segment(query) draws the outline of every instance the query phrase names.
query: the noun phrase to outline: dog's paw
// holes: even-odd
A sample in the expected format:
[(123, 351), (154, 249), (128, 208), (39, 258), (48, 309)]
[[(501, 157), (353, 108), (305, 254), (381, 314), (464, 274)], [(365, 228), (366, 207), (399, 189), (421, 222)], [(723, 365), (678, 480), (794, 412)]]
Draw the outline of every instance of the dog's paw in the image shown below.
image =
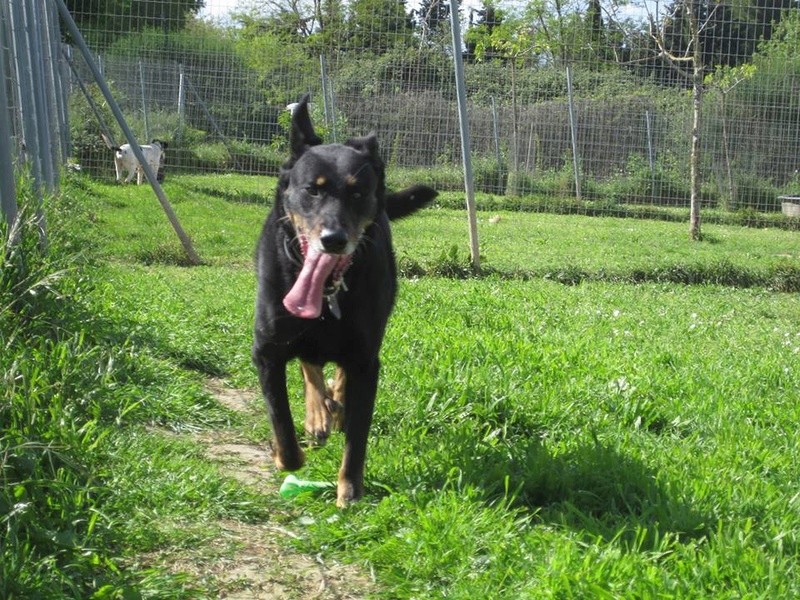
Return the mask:
[(336, 383), (333, 379), (329, 379), (327, 383), (324, 401), (326, 410), (330, 416), (331, 420), (331, 426), (334, 431), (343, 431), (344, 423), (345, 408), (342, 401), (344, 396), (343, 389), (343, 382), (337, 389)]
[(344, 418), (344, 406), (335, 399), (330, 386), (320, 402), (312, 402), (307, 404), (306, 416), (304, 426), (305, 431), (310, 444), (314, 446), (324, 446), (332, 430), (341, 431)]
[(340, 472), (337, 488), (337, 499), (336, 504), (338, 508), (345, 508), (361, 499), (364, 494), (363, 480), (355, 481), (347, 479)]
[(320, 410), (311, 411), (307, 411), (304, 427), (309, 446), (320, 447), (325, 445), (330, 434), (331, 428), (331, 421), (330, 417), (322, 407)]
[(276, 468), (283, 471), (294, 471), (299, 469), (304, 465), (305, 459), (305, 455), (301, 448), (297, 447), (290, 451), (278, 449), (276, 444), (272, 443), (272, 455)]

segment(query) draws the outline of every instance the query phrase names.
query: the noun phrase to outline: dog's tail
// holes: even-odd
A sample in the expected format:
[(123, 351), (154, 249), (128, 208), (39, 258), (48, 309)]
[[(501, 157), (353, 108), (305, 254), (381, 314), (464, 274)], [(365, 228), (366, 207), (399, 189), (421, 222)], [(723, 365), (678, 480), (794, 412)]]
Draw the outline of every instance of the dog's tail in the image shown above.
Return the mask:
[(118, 151), (120, 147), (115, 145), (113, 140), (105, 133), (101, 133), (101, 136), (104, 142), (108, 149), (116, 151)]
[(410, 215), (429, 204), (433, 201), (438, 194), (438, 192), (429, 187), (422, 185), (415, 185), (400, 191), (387, 194), (386, 203), (386, 211), (387, 215), (390, 220), (396, 220)]

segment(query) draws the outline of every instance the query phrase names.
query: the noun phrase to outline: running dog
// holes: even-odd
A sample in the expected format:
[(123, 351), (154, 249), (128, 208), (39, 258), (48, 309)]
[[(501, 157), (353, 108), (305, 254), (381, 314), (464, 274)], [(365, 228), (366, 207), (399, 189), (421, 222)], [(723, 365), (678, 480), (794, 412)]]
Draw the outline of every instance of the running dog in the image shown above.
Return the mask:
[[(123, 183), (129, 183), (136, 174), (137, 180), (137, 185), (141, 185), (145, 179), (145, 174), (129, 143), (111, 149), (115, 151), (114, 158), (117, 183), (122, 181), (123, 174), (127, 171), (127, 176)], [(158, 182), (163, 181), (163, 165), (167, 143), (161, 140), (153, 139), (151, 143), (140, 147), (147, 162), (157, 177)]]
[[(306, 95), (293, 112), (290, 138), (291, 156), (281, 169), (274, 204), (264, 224), (257, 247), (257, 289), (253, 357), (272, 424), (274, 462), (280, 470), (297, 470), (306, 460), (297, 438), (288, 400), (286, 370), (288, 361), (299, 357), (305, 380), (306, 431), (319, 442), (324, 442), (337, 416), (345, 437), (344, 454), (338, 476), (337, 505), (342, 508), (363, 497), (367, 440), (373, 414), (380, 367), (379, 351), (397, 291), (396, 268), (389, 221), (412, 214), (437, 196), (433, 189), (417, 185), (395, 194), (385, 193), (385, 170), (374, 133), (339, 144), (324, 144), (313, 129)], [(338, 366), (333, 392), (327, 393), (321, 367), (331, 361)]]

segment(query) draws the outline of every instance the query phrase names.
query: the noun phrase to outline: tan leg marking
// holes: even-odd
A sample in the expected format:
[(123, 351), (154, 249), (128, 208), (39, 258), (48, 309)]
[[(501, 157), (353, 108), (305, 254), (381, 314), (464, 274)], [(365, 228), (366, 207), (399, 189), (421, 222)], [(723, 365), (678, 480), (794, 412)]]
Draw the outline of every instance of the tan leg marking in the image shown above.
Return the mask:
[(359, 500), (363, 497), (364, 493), (363, 479), (356, 481), (349, 481), (343, 476), (343, 467), (339, 472), (337, 490), (337, 507), (341, 508), (345, 508), (351, 504)]
[(304, 427), (313, 444), (324, 445), (330, 433), (333, 419), (331, 414), (326, 405), (326, 390), (324, 376), (322, 367), (301, 361), (301, 368), (304, 379), (305, 403), (306, 413)]
[(338, 431), (342, 431), (344, 420), (345, 392), (346, 374), (343, 368), (337, 366), (335, 374), (335, 378), (328, 381), (328, 386), (326, 390), (326, 401), (333, 418), (333, 428)]
[(282, 457), (276, 443), (272, 443), (271, 446), (272, 457), (276, 467), (278, 470), (287, 471), (294, 471), (300, 469), (305, 462), (305, 456), (303, 450), (299, 448), (296, 448), (296, 455), (293, 460), (287, 461)]

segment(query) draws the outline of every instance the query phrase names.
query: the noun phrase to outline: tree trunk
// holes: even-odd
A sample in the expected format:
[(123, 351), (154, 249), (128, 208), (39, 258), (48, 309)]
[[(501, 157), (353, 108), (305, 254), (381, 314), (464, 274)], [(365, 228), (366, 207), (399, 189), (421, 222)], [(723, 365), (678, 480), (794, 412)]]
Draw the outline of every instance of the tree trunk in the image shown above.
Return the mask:
[(517, 196), (521, 194), (518, 148), (518, 124), (517, 105), (516, 82), (516, 73), (515, 60), (511, 60), (511, 97), (512, 109), (511, 113), (512, 120), (511, 143), (511, 165), (507, 177), (506, 194), (513, 196)]
[(700, 175), (701, 141), (702, 102), (704, 79), (704, 70), (698, 18), (695, 8), (696, 1), (688, 3), (687, 7), (690, 12), (689, 17), (693, 40), (694, 53), (693, 60), (692, 94), (693, 102), (693, 118), (690, 163), (690, 239), (697, 241), (701, 239), (700, 207)]

